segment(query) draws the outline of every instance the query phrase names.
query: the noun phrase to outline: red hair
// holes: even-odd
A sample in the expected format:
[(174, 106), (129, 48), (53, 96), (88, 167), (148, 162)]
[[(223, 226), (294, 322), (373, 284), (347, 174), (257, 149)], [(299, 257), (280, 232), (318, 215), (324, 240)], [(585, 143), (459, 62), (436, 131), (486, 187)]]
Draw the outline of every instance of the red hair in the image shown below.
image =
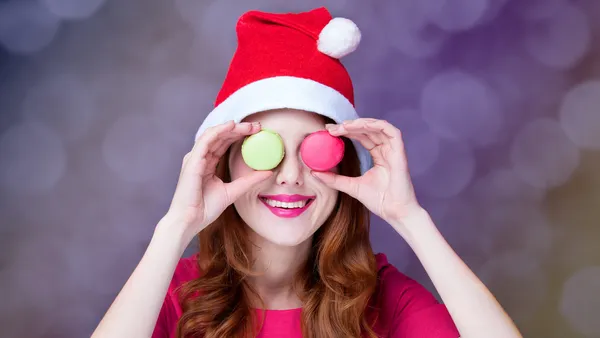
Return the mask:
[[(314, 235), (311, 251), (305, 265), (297, 272), (294, 287), (303, 304), (302, 319), (302, 335), (308, 338), (361, 337), (364, 333), (376, 338), (373, 328), (377, 312), (369, 307), (371, 295), (375, 292), (377, 285), (377, 266), (369, 238), (369, 212), (357, 199), (340, 192), (333, 212)], [(260, 331), (261, 321), (249, 303), (250, 295), (261, 299), (247, 282), (247, 277), (257, 275), (251, 270), (253, 261), (247, 234), (248, 228), (232, 205), (227, 208), (216, 221), (200, 232), (198, 236), (200, 249), (197, 262), (202, 277), (186, 283), (179, 289), (183, 312), (177, 326), (177, 337), (200, 337), (210, 338), (233, 337), (254, 337)], [(340, 174), (356, 177), (360, 175), (359, 162), (355, 148), (348, 139), (344, 139), (347, 152), (339, 166)], [(228, 152), (221, 160), (217, 168), (217, 175), (226, 182), (230, 181), (228, 165)]]

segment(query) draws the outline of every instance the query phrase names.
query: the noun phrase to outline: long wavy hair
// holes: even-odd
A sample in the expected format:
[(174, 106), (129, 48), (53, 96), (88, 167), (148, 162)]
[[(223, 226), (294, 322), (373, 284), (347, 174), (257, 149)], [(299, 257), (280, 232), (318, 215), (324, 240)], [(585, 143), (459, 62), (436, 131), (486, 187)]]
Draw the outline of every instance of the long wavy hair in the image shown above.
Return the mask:
[[(372, 308), (371, 298), (377, 287), (377, 266), (369, 238), (369, 211), (354, 198), (340, 192), (333, 212), (313, 236), (311, 251), (305, 265), (296, 274), (294, 287), (303, 304), (301, 325), (303, 337), (318, 338), (360, 337), (365, 334), (371, 337), (377, 337), (372, 327), (377, 319), (377, 309)], [(247, 277), (257, 275), (252, 269), (251, 244), (247, 233), (248, 227), (232, 205), (228, 207), (216, 221), (198, 234), (199, 248), (197, 263), (201, 276), (182, 285), (179, 290), (183, 313), (177, 325), (177, 337), (200, 337), (211, 338), (234, 337), (256, 337), (262, 324), (262, 313), (251, 308), (250, 295), (261, 299), (247, 281)], [(340, 174), (356, 177), (360, 175), (359, 162), (355, 148), (348, 139), (344, 139), (346, 152), (339, 166)], [(217, 174), (224, 182), (230, 182), (228, 163), (229, 150), (217, 166)]]

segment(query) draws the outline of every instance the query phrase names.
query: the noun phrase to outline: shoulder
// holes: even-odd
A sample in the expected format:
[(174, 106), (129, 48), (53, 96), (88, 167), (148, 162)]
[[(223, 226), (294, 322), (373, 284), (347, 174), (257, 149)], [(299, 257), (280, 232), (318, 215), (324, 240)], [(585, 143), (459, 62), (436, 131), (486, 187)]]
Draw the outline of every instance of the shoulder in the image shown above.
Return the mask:
[[(434, 296), (418, 282), (401, 272), (389, 262), (385, 254), (379, 253), (376, 257), (378, 267), (379, 289), (380, 296), (385, 299), (392, 302), (395, 308), (399, 308), (399, 312), (403, 312), (417, 306), (426, 306), (438, 303)], [(389, 304), (380, 304), (383, 305), (391, 305)]]
[(416, 281), (401, 272), (389, 262), (384, 254), (380, 253), (376, 255), (378, 270), (379, 283), (375, 298), (376, 306), (380, 312), (379, 318), (381, 326), (393, 337), (458, 337), (458, 332), (445, 306), (439, 303), (432, 293)]
[(177, 264), (170, 283), (167, 292), (167, 299), (174, 303), (176, 307), (179, 307), (179, 290), (184, 284), (188, 282), (199, 278), (201, 274), (197, 263), (197, 259), (198, 253), (188, 257), (181, 258)]
[(197, 255), (180, 259), (176, 267), (159, 314), (152, 338), (172, 337), (178, 320), (181, 316), (183, 312), (178, 298), (177, 289), (185, 283), (199, 277), (200, 273), (197, 267), (196, 259)]
[(180, 259), (175, 269), (171, 283), (170, 289), (174, 289), (191, 280), (196, 279), (200, 277), (200, 272), (197, 263), (197, 258), (198, 254), (197, 253), (189, 257), (185, 257)]

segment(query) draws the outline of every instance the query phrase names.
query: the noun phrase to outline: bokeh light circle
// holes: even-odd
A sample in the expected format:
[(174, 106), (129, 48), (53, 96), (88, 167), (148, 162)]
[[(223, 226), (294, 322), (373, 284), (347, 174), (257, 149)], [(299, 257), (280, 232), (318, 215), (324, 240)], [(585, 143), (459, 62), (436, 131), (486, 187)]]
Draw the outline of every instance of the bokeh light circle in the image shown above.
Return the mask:
[(472, 201), (461, 197), (452, 197), (454, 198), (434, 200), (431, 204), (427, 204), (426, 208), (432, 216), (444, 237), (463, 259), (473, 269), (482, 265), (493, 252), (493, 240), (486, 228), (482, 226), (481, 220), (479, 217), (479, 209), (473, 207)]
[[(570, 80), (564, 71), (554, 68), (549, 68), (534, 60), (513, 41), (509, 41), (507, 47), (499, 50), (490, 56), (490, 64), (482, 72), (483, 76), (495, 90), (495, 94), (501, 98), (503, 115), (510, 135), (532, 119), (549, 114), (556, 109), (558, 100), (569, 86)], [(519, 30), (514, 30), (513, 34), (518, 34)]]
[(379, 13), (382, 19), (384, 32), (389, 44), (407, 56), (418, 59), (431, 57), (439, 53), (449, 38), (448, 34), (440, 29), (430, 24), (428, 14), (423, 6), (418, 1), (412, 0), (397, 1), (389, 2), (385, 9)]
[(539, 261), (527, 253), (518, 251), (511, 251), (500, 254), (494, 254), (476, 273), (504, 307), (514, 321), (519, 322), (525, 321), (536, 315), (548, 294), (549, 288), (548, 281), (541, 266)]
[(9, 128), (0, 138), (0, 183), (5, 187), (16, 193), (46, 193), (52, 190), (65, 173), (67, 162), (67, 153), (63, 142), (58, 134), (53, 130), (33, 121), (28, 121)]
[(500, 15), (510, 1), (511, 0), (490, 0), (487, 9), (479, 21), (479, 25), (485, 25), (490, 23), (500, 16)]
[(166, 80), (159, 88), (155, 98), (154, 113), (157, 122), (165, 132), (165, 136), (174, 142), (175, 145), (190, 145), (193, 141), (193, 136), (203, 120), (213, 107), (213, 101), (217, 93), (217, 89), (211, 84), (198, 78), (186, 75), (172, 77)]
[(473, 179), (476, 163), (472, 149), (467, 144), (457, 141), (446, 140), (440, 143), (439, 153), (433, 165), (426, 171), (419, 175), (414, 175), (415, 188), (430, 197), (445, 198), (454, 197), (463, 191)]
[(597, 319), (600, 318), (600, 297), (597, 296), (600, 289), (600, 266), (591, 266), (578, 271), (569, 278), (564, 285), (562, 295), (560, 302), (560, 311), (563, 316), (570, 324), (574, 328), (582, 334), (590, 336), (600, 335), (600, 321)]
[(186, 0), (180, 0), (176, 2), (180, 13), (184, 19), (194, 30), (199, 38), (202, 38), (204, 46), (211, 49), (210, 53), (221, 56), (228, 62), (236, 49), (237, 39), (235, 28), (236, 23), (241, 15), (248, 10), (255, 10), (264, 8), (268, 5), (268, 0), (260, 0), (248, 2), (233, 0), (224, 0), (205, 2), (201, 2)]
[(482, 19), (490, 6), (490, 0), (454, 0), (450, 1), (446, 0), (418, 0), (420, 5), (428, 8), (424, 11), (430, 14), (430, 20), (443, 29), (452, 32), (464, 31), (475, 27)]
[(510, 5), (511, 12), (516, 14), (520, 18), (527, 21), (535, 22), (553, 17), (566, 6), (568, 5), (568, 0), (520, 0), (516, 1), (512, 1)]
[(198, 19), (201, 15), (207, 4), (206, 2), (193, 0), (175, 0), (173, 3), (177, 12), (185, 22), (194, 27), (195, 24), (198, 24)]
[(132, 183), (140, 183), (150, 181), (163, 174), (172, 159), (169, 155), (169, 146), (164, 140), (163, 133), (156, 123), (149, 116), (139, 115), (125, 115), (117, 119), (107, 132), (102, 145), (102, 155), (106, 163), (122, 180)]
[(90, 17), (98, 11), (106, 0), (40, 0), (51, 12), (60, 17), (66, 19), (85, 19)]
[(545, 190), (537, 188), (529, 184), (525, 181), (510, 168), (499, 168), (493, 170), (486, 175), (478, 179), (473, 185), (472, 192), (476, 203), (488, 206), (495, 207), (505, 205), (521, 205), (525, 204), (533, 207), (540, 204), (545, 194)]
[(40, 51), (46, 47), (51, 43), (58, 31), (60, 26), (60, 19), (53, 14), (49, 12), (36, 1), (32, 0), (13, 0), (6, 2), (0, 3), (0, 43), (8, 50), (14, 53), (21, 54), (31, 54)]
[(583, 148), (600, 149), (600, 80), (592, 80), (580, 84), (572, 88), (564, 97), (560, 109), (560, 122), (567, 135), (574, 143)]
[(76, 76), (64, 74), (51, 77), (45, 78), (28, 89), (22, 105), (24, 115), (28, 118), (33, 118), (60, 132), (65, 137), (69, 140), (75, 140), (85, 135), (90, 127), (94, 117), (94, 98), (93, 94), (87, 86), (80, 80)]
[(440, 136), (452, 139), (462, 139), (469, 142), (474, 146), (487, 146), (499, 140), (503, 124), (503, 117), (501, 113), (499, 100), (489, 86), (477, 77), (457, 69), (453, 69), (440, 73), (429, 81), (424, 87), (420, 101), (423, 118), (431, 128), (435, 132)]
[(571, 142), (557, 122), (549, 118), (540, 118), (524, 126), (514, 139), (510, 151), (510, 158), (515, 172), (526, 182), (538, 188), (551, 188), (559, 186), (568, 181), (579, 164), (580, 160), (580, 154), (576, 145)]
[(410, 172), (413, 175), (417, 176), (427, 171), (435, 162), (439, 154), (440, 144), (440, 139), (432, 132), (427, 124), (422, 119), (419, 111), (412, 109), (391, 110), (382, 117), (387, 120), (401, 130)]
[[(0, 313), (2, 313), (2, 337), (44, 337), (52, 323), (48, 318), (56, 309), (60, 296), (57, 291), (57, 285), (44, 278), (53, 275), (47, 270), (54, 265), (43, 258), (45, 255), (39, 255), (39, 250), (43, 247), (47, 250), (48, 246), (52, 246), (52, 236), (45, 237), (46, 244), (39, 240), (33, 240), (38, 245), (34, 247), (28, 243), (33, 242), (31, 237), (42, 237), (30, 234), (27, 239), (22, 241), (17, 248), (12, 260), (3, 266), (2, 276), (0, 283), (1, 290), (11, 290), (3, 293), (3, 300), (0, 304)], [(36, 318), (36, 324), (32, 326), (30, 320), (23, 320), (23, 313), (27, 313), (29, 319)], [(44, 262), (45, 267), (39, 268)]]
[(482, 221), (482, 225), (486, 227), (495, 240), (496, 247), (506, 250), (517, 250), (521, 252), (526, 253), (533, 257), (541, 259), (546, 258), (555, 243), (555, 235), (552, 231), (547, 218), (540, 206), (524, 202), (521, 204), (497, 205), (490, 205), (480, 209), (483, 217)]
[(574, 5), (569, 5), (562, 8), (558, 11), (550, 18), (530, 25), (523, 36), (523, 40), (527, 51), (529, 52), (531, 56), (546, 66), (562, 69), (570, 68), (577, 64), (585, 55), (588, 51), (591, 45), (592, 37), (588, 18), (582, 10)]

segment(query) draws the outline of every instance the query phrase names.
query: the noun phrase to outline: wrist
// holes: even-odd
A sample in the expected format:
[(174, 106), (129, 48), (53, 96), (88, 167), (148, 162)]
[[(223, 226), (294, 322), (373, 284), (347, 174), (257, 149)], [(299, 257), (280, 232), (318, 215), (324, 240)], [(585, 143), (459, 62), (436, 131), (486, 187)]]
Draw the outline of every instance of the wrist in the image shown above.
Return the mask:
[(402, 212), (398, 212), (388, 223), (392, 224), (393, 226), (397, 226), (402, 228), (412, 226), (411, 224), (421, 221), (429, 216), (428, 212), (419, 204), (415, 204), (413, 205), (407, 205), (397, 209), (402, 209)]
[(177, 249), (181, 251), (182, 254), (196, 234), (189, 231), (189, 227), (186, 227), (184, 222), (169, 214), (166, 214), (158, 223), (155, 228), (152, 241), (165, 242)]
[(416, 206), (408, 212), (390, 222), (393, 228), (411, 245), (425, 233), (429, 233), (433, 230), (436, 231), (437, 229), (431, 218), (429, 212), (420, 206)]

